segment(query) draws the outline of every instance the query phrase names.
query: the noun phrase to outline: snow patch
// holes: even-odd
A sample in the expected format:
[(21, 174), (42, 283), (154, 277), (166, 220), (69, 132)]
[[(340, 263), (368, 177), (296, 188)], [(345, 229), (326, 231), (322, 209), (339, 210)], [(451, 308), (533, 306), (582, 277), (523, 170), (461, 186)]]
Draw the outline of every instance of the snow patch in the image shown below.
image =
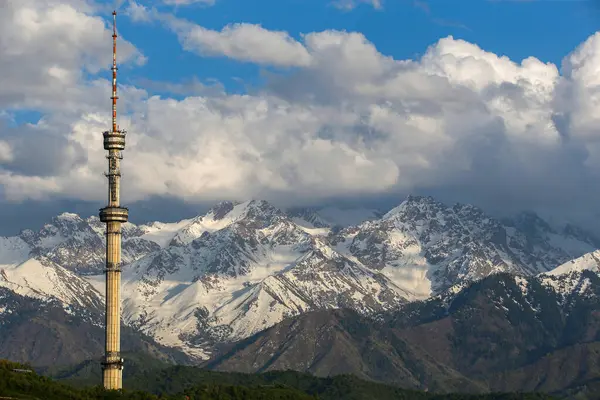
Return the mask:
[(573, 260), (567, 262), (559, 266), (547, 274), (557, 276), (559, 275), (563, 275), (571, 272), (589, 270), (595, 272), (600, 272), (600, 250), (596, 250)]

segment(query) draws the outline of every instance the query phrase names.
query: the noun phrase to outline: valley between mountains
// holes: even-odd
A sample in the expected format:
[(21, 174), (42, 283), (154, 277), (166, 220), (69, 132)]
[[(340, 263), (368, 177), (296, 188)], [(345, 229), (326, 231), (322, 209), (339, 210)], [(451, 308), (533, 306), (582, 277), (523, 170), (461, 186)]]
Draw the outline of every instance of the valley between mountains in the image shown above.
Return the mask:
[[(471, 391), (536, 389), (554, 392), (600, 380), (599, 368), (582, 368), (583, 363), (599, 364), (600, 306), (600, 240), (576, 226), (553, 227), (533, 213), (523, 213), (506, 220), (495, 219), (473, 205), (445, 205), (429, 197), (409, 197), (387, 213), (371, 210), (297, 209), (283, 211), (262, 200), (218, 204), (206, 214), (175, 223), (125, 224), (123, 228), (123, 301), (124, 349), (148, 353), (174, 363), (202, 363), (216, 370), (259, 372), (274, 369), (293, 369), (323, 375), (346, 373), (408, 387)], [(25, 230), (15, 237), (0, 237), (0, 357), (42, 366), (52, 363), (72, 364), (101, 355), (103, 312), (104, 227), (97, 218), (62, 213), (38, 231)], [(579, 365), (571, 375), (553, 379), (559, 363)], [(42, 344), (52, 349), (50, 353), (41, 351)]]

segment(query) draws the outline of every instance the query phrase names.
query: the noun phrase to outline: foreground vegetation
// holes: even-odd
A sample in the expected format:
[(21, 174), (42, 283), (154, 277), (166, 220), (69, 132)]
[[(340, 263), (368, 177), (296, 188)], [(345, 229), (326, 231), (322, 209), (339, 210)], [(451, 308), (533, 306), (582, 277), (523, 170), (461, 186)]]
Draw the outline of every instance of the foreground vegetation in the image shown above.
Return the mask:
[(36, 399), (45, 400), (110, 400), (114, 399), (141, 400), (238, 400), (245, 399), (252, 400), (256, 399), (291, 400), (313, 400), (317, 398), (306, 394), (292, 388), (274, 386), (270, 387), (243, 387), (227, 385), (209, 385), (203, 384), (187, 389), (181, 393), (173, 394), (156, 395), (141, 391), (126, 391), (120, 392), (104, 390), (100, 387), (76, 388), (29, 371), (31, 367), (21, 364), (0, 360), (0, 396), (17, 399), (30, 400)]
[[(365, 399), (374, 400), (502, 400), (536, 400), (551, 399), (551, 397), (540, 394), (493, 394), (472, 396), (461, 394), (439, 395), (404, 390), (383, 385), (363, 381), (350, 376), (344, 376), (322, 379), (303, 374), (288, 372), (255, 375), (212, 373), (193, 368), (175, 367), (162, 370), (156, 373), (143, 372), (147, 379), (155, 379), (154, 393), (137, 390), (126, 390), (122, 392), (108, 392), (99, 387), (85, 387), (77, 388), (28, 371), (31, 367), (21, 364), (0, 360), (0, 396), (16, 399), (29, 400), (152, 400), (316, 400)], [(150, 380), (138, 383), (150, 386)], [(183, 382), (187, 382), (188, 387), (180, 388)], [(140, 375), (138, 379), (145, 381)]]

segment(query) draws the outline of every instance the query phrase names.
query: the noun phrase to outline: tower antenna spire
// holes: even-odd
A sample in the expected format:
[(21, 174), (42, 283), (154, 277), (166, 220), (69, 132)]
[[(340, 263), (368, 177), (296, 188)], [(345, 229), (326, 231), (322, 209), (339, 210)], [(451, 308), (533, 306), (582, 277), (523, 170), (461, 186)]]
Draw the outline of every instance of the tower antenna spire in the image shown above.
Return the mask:
[(112, 77), (112, 131), (115, 132), (117, 131), (117, 98), (118, 100), (117, 91), (117, 65), (116, 60), (117, 44), (117, 40), (116, 17), (117, 13), (115, 9), (112, 14), (113, 16), (113, 36), (112, 34), (113, 42), (113, 54)]
[(112, 102), (112, 130), (103, 132), (103, 148), (108, 151), (108, 173), (104, 173), (108, 179), (108, 205), (100, 210), (99, 216), (101, 221), (106, 224), (106, 273), (105, 334), (105, 356), (102, 363), (103, 371), (103, 384), (106, 389), (121, 389), (123, 362), (120, 351), (121, 285), (121, 224), (128, 222), (128, 209), (120, 205), (120, 191), (121, 181), (120, 162), (122, 158), (122, 152), (125, 148), (125, 130), (119, 130), (116, 122), (117, 114), (116, 110), (117, 102), (117, 85), (116, 44), (117, 40), (116, 21), (116, 9), (113, 13), (113, 31)]

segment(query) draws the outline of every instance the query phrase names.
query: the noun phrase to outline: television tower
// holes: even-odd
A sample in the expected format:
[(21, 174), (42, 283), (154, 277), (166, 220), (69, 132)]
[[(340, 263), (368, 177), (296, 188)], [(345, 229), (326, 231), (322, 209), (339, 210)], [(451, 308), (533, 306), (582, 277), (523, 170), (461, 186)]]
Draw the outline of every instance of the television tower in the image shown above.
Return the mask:
[(117, 39), (116, 20), (116, 11), (113, 11), (113, 55), (112, 78), (112, 130), (103, 132), (103, 141), (104, 149), (108, 151), (108, 173), (104, 173), (108, 180), (108, 205), (100, 210), (99, 216), (101, 221), (106, 224), (106, 293), (105, 336), (105, 356), (102, 363), (103, 375), (103, 386), (107, 389), (122, 389), (122, 379), (123, 359), (120, 354), (121, 274), (121, 224), (128, 221), (128, 209), (120, 206), (120, 162), (123, 158), (121, 152), (125, 147), (125, 130), (120, 130), (116, 123), (117, 86), (116, 43)]

